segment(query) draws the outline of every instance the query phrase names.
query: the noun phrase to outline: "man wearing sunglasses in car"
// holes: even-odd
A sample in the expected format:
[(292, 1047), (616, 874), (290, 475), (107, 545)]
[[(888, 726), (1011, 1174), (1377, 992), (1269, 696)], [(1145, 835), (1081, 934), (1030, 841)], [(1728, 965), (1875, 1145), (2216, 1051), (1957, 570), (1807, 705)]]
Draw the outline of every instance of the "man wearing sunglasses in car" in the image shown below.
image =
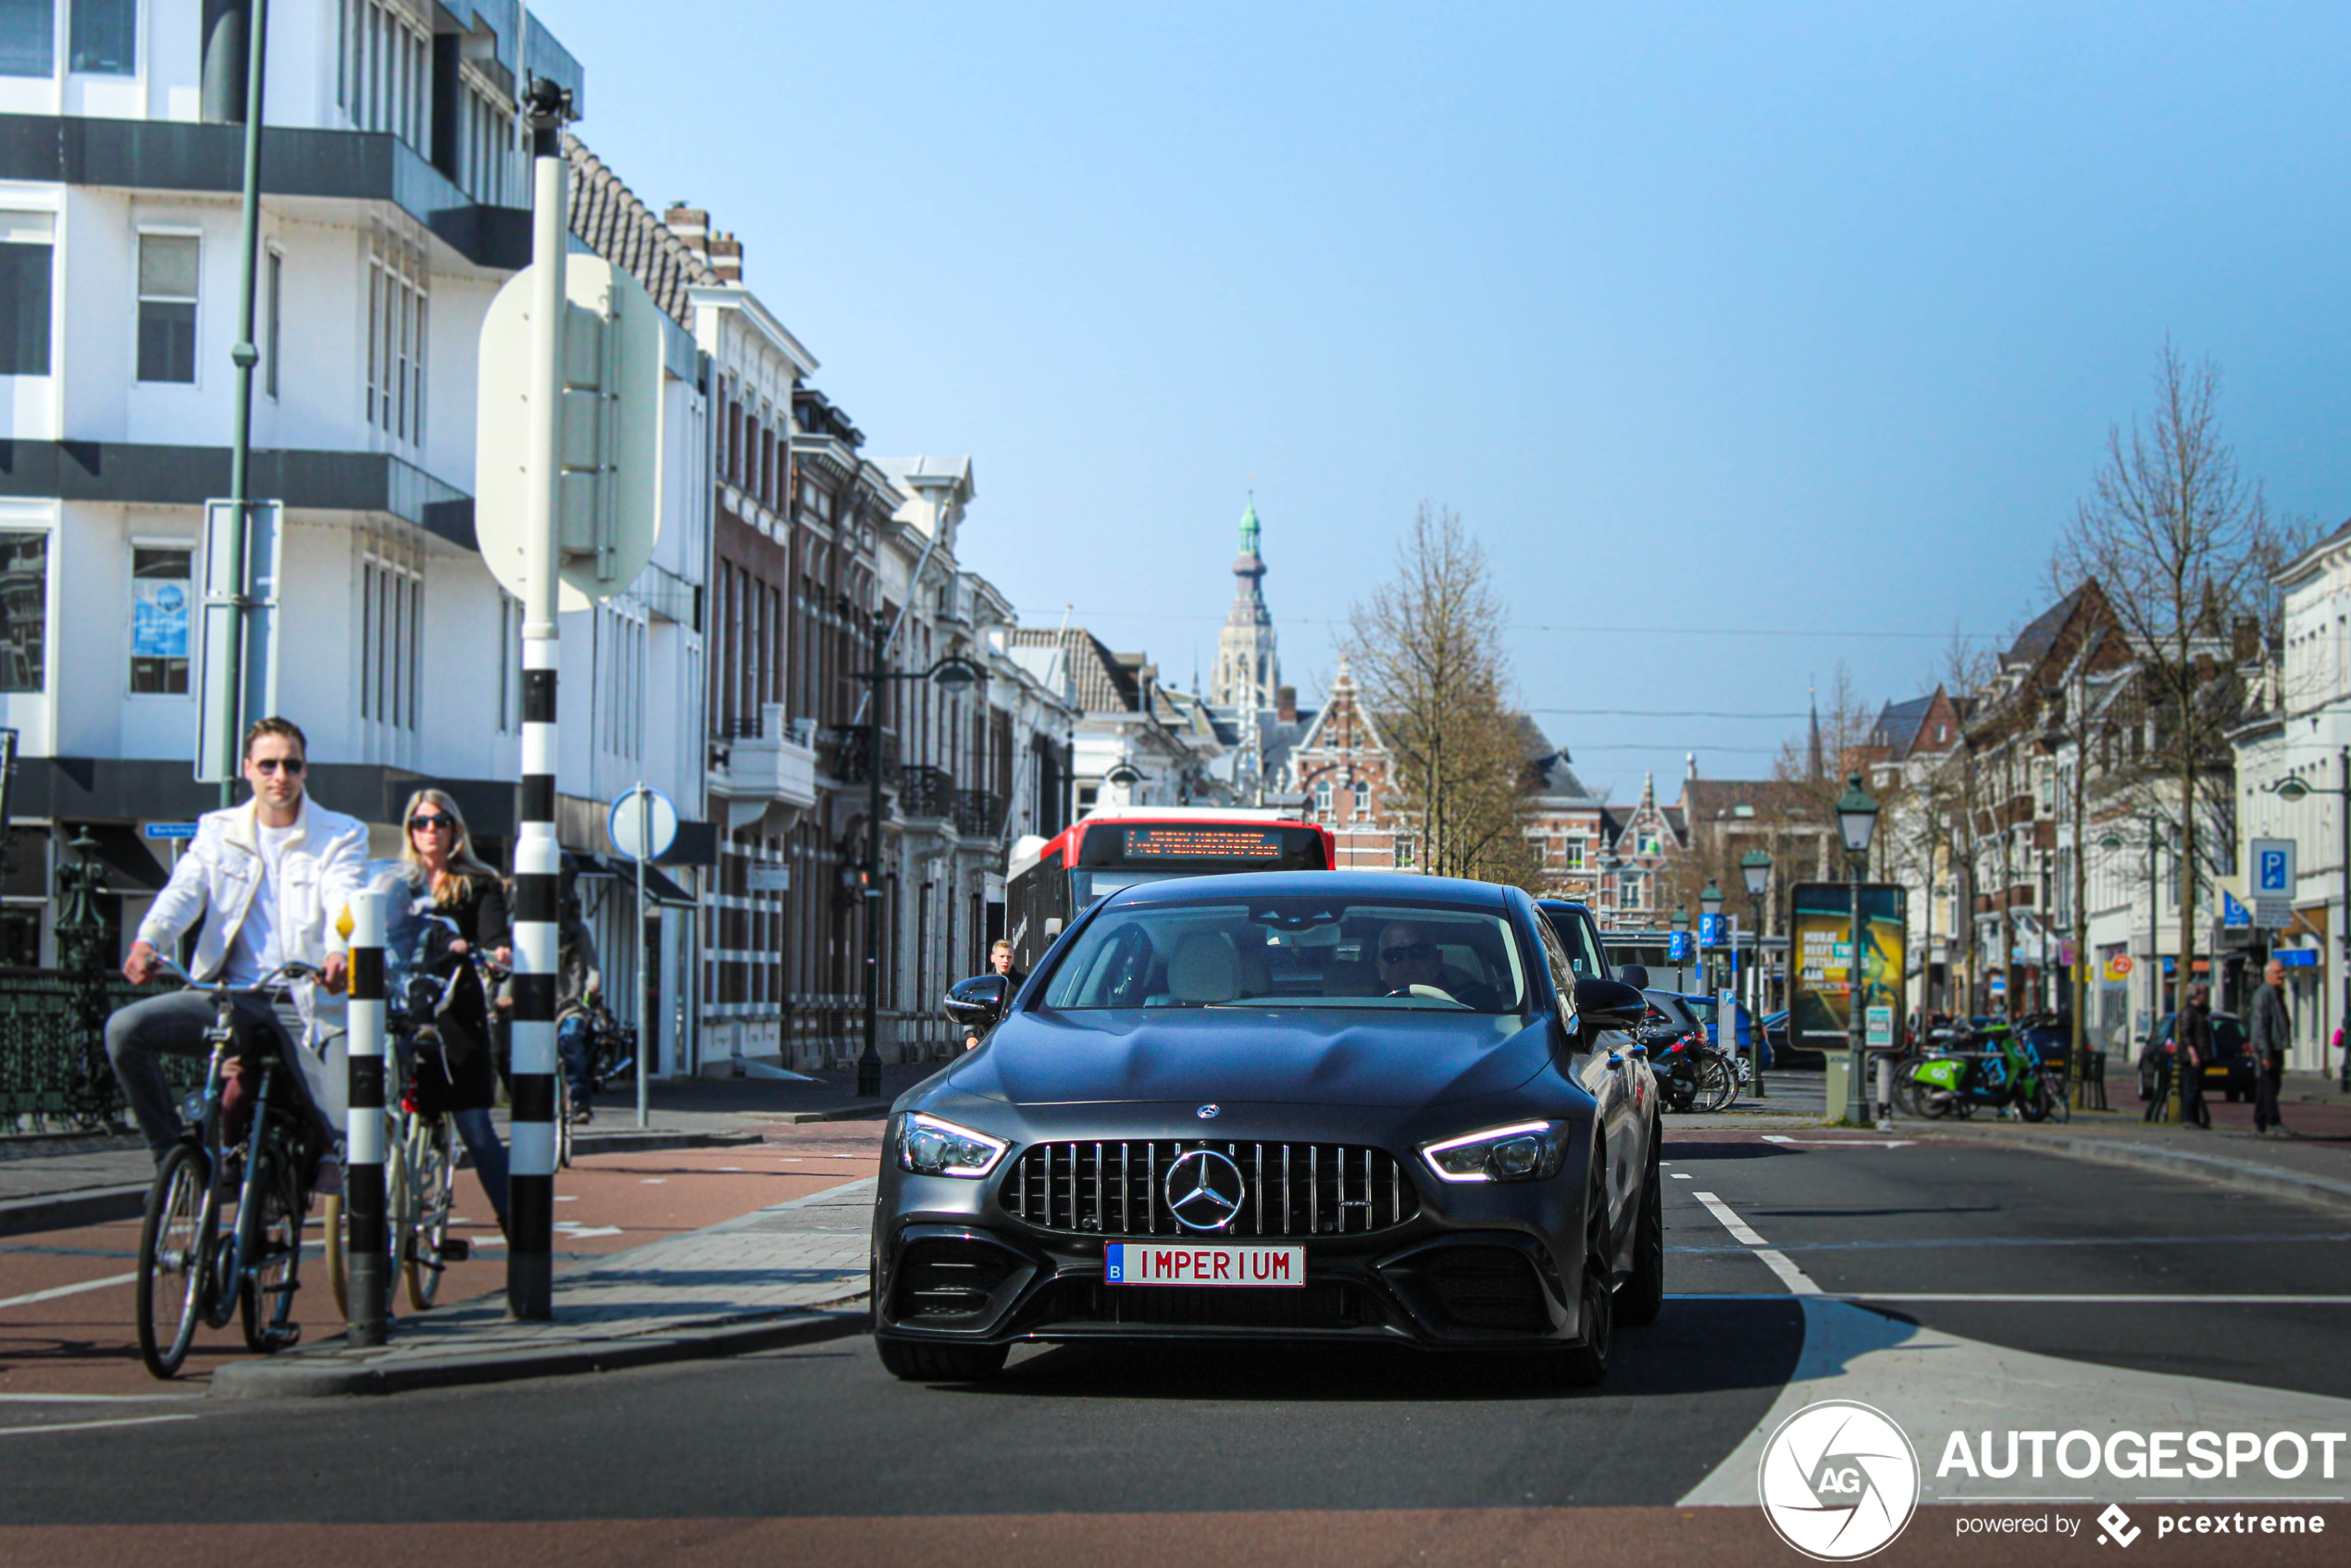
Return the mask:
[(1409, 922), (1392, 922), (1382, 927), (1375, 949), (1380, 984), (1387, 996), (1408, 996), (1437, 993), (1432, 1000), (1452, 1000), (1474, 1011), (1496, 1011), (1500, 1004), (1492, 989), (1470, 976), (1448, 970), (1437, 944), (1422, 926)]
[[(143, 922), (122, 969), (128, 979), (143, 985), (155, 977), (158, 960), (201, 918), (203, 924), (188, 970), (195, 981), (247, 988), (288, 961), (317, 966), (329, 989), (342, 990), (347, 967), (346, 941), (336, 927), (337, 916), (364, 888), (367, 828), (356, 819), (318, 806), (305, 793), (306, 744), (301, 730), (289, 720), (269, 716), (255, 723), (245, 736), (243, 772), (254, 793), (243, 806), (207, 813)], [(180, 1137), (180, 1122), (156, 1057), (159, 1052), (204, 1059), (215, 1006), (205, 991), (185, 990), (132, 1003), (109, 1017), (106, 1038), (110, 1063), (152, 1152), (159, 1163)], [(315, 1155), (325, 1156), (333, 1134), (317, 1110), (322, 1063), (290, 1046), (287, 1027), (267, 998), (248, 989), (236, 997), (239, 1044), (276, 1042), (310, 1105)], [(292, 988), (298, 1022), (311, 1019), (315, 999), (311, 986)], [(318, 1173), (322, 1189), (333, 1190), (340, 1170), (323, 1160)]]

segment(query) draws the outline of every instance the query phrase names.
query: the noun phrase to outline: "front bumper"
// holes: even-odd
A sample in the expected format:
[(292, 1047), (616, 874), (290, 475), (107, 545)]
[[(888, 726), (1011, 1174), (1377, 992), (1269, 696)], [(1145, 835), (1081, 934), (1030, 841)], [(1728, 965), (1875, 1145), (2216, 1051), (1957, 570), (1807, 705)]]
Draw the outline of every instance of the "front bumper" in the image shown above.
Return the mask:
[(1295, 1244), (1305, 1248), (1305, 1285), (1273, 1288), (1109, 1284), (1105, 1278), (1104, 1244), (1116, 1240), (1173, 1249), (1229, 1238), (1111, 1236), (1042, 1229), (1005, 1214), (976, 1184), (905, 1177), (898, 1184), (900, 1202), (877, 1213), (874, 1327), (877, 1337), (972, 1344), (1135, 1338), (1383, 1341), (1436, 1349), (1574, 1343), (1580, 1337), (1582, 1179), (1577, 1162), (1575, 1176), (1468, 1191), (1431, 1194), (1415, 1218), (1378, 1232), (1244, 1240), (1244, 1244)]

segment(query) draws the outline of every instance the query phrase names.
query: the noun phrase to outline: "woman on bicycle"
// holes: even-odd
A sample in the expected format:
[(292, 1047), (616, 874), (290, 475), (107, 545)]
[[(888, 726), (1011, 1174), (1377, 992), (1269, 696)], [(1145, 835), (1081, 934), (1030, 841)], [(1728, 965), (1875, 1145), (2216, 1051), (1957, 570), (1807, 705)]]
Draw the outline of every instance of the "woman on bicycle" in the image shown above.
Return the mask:
[(437, 1021), (442, 1045), (439, 1061), (419, 1060), (414, 1075), (420, 1114), (448, 1114), (472, 1157), (477, 1174), (504, 1229), (507, 1217), (508, 1158), (491, 1118), (497, 1089), (489, 1017), (490, 1002), (471, 957), (478, 952), (502, 966), (511, 964), (511, 927), (504, 883), (497, 872), (475, 856), (462, 815), (451, 796), (434, 788), (413, 793), (404, 814), (404, 858), (431, 897), (435, 913), (457, 928), (449, 949), (455, 977), (450, 999)]

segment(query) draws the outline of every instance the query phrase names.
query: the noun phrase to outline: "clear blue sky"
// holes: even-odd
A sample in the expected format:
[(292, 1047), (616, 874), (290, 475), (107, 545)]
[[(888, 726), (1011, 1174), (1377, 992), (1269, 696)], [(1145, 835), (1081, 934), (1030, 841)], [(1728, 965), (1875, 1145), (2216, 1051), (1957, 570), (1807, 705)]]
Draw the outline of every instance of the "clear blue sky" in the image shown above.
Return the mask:
[[(1332, 670), (1329, 623), (1388, 570), (1393, 540), (1424, 497), (1454, 506), (1489, 546), (1516, 618), (1515, 673), (1530, 707), (1790, 711), (1843, 658), (1872, 700), (1931, 682), (1938, 643), (1838, 629), (2002, 635), (2044, 604), (2050, 541), (2089, 482), (2107, 425), (2142, 406), (2164, 335), (2222, 366), (2226, 428), (2277, 511), (2335, 522), (2351, 511), (2345, 135), (2351, 14), (2340, 6), (1561, 6), (828, 5), (551, 0), (537, 7), (587, 67), (586, 137), (650, 203), (690, 199), (745, 241), (748, 280), (825, 363), (815, 380), (869, 433), (869, 453), (970, 453), (980, 492), (964, 554), (1039, 619), (1069, 605), (1113, 647), (1148, 649), (1178, 679), (1213, 653), (1244, 493), (1253, 476), (1287, 674), (1312, 693)], [(1690, 747), (1711, 777), (1754, 775), (1790, 721), (1541, 716), (1591, 783), (1627, 797), (1651, 767), (1669, 795)], [(1707, 624), (1797, 635), (1688, 636)]]

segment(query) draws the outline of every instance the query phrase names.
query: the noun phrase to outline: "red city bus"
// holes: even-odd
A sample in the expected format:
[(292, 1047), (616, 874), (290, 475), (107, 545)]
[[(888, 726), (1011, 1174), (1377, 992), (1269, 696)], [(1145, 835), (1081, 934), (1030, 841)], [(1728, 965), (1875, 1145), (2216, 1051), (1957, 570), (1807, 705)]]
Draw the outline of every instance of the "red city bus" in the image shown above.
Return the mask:
[(1008, 867), (1006, 889), (1007, 936), (1014, 945), (1014, 964), (1024, 972), (1031, 970), (1076, 914), (1119, 887), (1175, 877), (1249, 871), (1330, 869), (1335, 862), (1333, 832), (1272, 809), (1122, 806), (1099, 809), (1050, 840), (1030, 840), (1015, 847)]

